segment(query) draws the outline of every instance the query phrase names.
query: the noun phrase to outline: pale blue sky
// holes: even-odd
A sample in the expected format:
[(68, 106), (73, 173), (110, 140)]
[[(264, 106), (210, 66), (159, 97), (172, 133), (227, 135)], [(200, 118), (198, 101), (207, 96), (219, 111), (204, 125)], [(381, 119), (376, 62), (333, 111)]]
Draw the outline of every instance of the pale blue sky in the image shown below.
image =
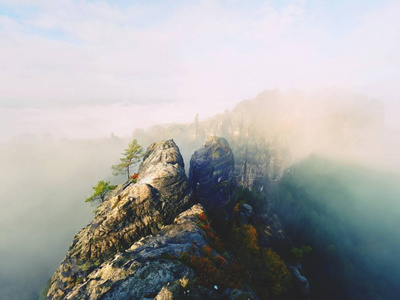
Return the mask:
[[(310, 92), (317, 89), (331, 86), (352, 89), (382, 100), (387, 108), (387, 123), (398, 127), (400, 83), (400, 1), (367, 1), (358, 0), (312, 1), (303, 0), (285, 1), (110, 1), (0, 0), (0, 107), (1, 127), (6, 128), (0, 138), (25, 131), (43, 133), (52, 121), (47, 117), (58, 113), (60, 119), (71, 120), (59, 125), (65, 127), (81, 116), (80, 122), (88, 119), (88, 108), (95, 106), (97, 110), (108, 110), (97, 106), (113, 106), (116, 115), (119, 107), (128, 106), (134, 110), (147, 104), (157, 108), (158, 120), (168, 122), (177, 117), (184, 121), (193, 115), (186, 110), (199, 111), (205, 116), (220, 112), (241, 100), (253, 97), (263, 90), (274, 88), (300, 88)], [(124, 134), (140, 124), (127, 121), (116, 126), (112, 121), (115, 114), (89, 121), (110, 120), (104, 127)], [(152, 125), (144, 115), (137, 123)], [(171, 104), (182, 113), (171, 114)], [(98, 133), (106, 129), (92, 128)], [(65, 134), (74, 136), (74, 131)]]

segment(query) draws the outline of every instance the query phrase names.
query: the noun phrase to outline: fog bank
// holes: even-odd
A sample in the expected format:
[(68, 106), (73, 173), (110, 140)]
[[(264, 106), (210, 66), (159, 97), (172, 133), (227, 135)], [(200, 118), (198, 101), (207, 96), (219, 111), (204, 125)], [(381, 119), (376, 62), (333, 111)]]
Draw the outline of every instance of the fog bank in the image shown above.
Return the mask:
[(40, 138), (24, 135), (0, 146), (0, 164), (2, 168), (0, 179), (2, 186), (2, 196), (0, 202), (0, 234), (1, 238), (0, 249), (0, 299), (38, 299), (38, 294), (62, 260), (75, 234), (91, 220), (93, 207), (83, 201), (93, 193), (91, 187), (101, 180), (121, 181), (121, 178), (111, 178), (111, 165), (117, 163), (127, 141), (117, 138), (106, 138), (95, 140), (61, 140), (50, 138)]

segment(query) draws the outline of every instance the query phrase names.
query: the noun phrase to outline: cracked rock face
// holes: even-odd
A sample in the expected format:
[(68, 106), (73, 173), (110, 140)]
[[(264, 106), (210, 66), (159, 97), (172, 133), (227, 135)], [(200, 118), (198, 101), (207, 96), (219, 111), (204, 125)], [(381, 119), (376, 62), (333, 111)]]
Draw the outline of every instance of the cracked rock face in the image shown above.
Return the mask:
[(176, 216), (189, 205), (191, 197), (191, 190), (184, 169), (183, 160), (178, 148), (173, 141), (169, 140), (153, 143), (145, 153), (144, 160), (139, 169), (140, 174), (138, 183), (122, 186), (97, 208), (93, 221), (76, 235), (65, 258), (52, 277), (51, 287), (48, 294), (48, 299), (63, 299), (88, 277), (96, 271), (103, 262), (115, 256), (115, 254), (131, 247), (133, 243), (146, 236), (157, 233), (163, 226), (172, 222)]
[[(203, 207), (198, 204), (180, 214), (171, 225), (164, 226), (157, 234), (150, 235), (132, 244), (130, 248), (116, 254), (104, 262), (84, 278), (69, 291), (63, 295), (63, 299), (88, 299), (92, 300), (99, 299), (176, 299), (191, 286), (192, 292), (197, 292), (192, 288), (196, 286), (195, 275), (192, 269), (179, 261), (179, 257), (185, 252), (193, 251), (198, 254), (200, 250), (209, 243), (206, 233), (197, 224), (199, 214), (205, 214)], [(204, 299), (201, 294), (197, 299)]]
[(236, 184), (234, 174), (234, 157), (228, 143), (224, 138), (212, 136), (206, 141), (205, 145), (194, 153), (191, 158), (189, 175), (190, 181), (193, 191), (194, 200), (204, 205), (211, 218), (228, 218), (232, 211), (234, 200), (234, 195)]

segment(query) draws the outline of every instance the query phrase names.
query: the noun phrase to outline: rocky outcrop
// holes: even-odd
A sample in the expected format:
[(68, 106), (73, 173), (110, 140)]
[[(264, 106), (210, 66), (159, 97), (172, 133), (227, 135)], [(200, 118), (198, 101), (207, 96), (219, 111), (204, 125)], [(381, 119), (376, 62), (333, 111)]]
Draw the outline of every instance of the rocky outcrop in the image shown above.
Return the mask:
[[(154, 143), (149, 146), (140, 165), (137, 183), (127, 182), (117, 187), (97, 209), (93, 221), (76, 235), (65, 258), (52, 277), (47, 299), (95, 299), (156, 299), (161, 300), (186, 298), (193, 299), (258, 299), (243, 274), (246, 269), (231, 249), (225, 247), (223, 241), (212, 228), (216, 225), (219, 230), (228, 229), (236, 221), (241, 225), (253, 225), (259, 232), (260, 241), (265, 240), (270, 244), (270, 239), (282, 235), (279, 219), (275, 216), (257, 214), (253, 207), (244, 203), (239, 203), (233, 208), (237, 197), (233, 154), (226, 140), (218, 137), (210, 137), (204, 146), (193, 154), (190, 165), (190, 180), (185, 176), (183, 160), (178, 148), (172, 140)], [(304, 280), (299, 276), (299, 296), (302, 291)], [(235, 289), (240, 286), (245, 287), (246, 291)], [(188, 208), (195, 201), (200, 203)], [(207, 216), (214, 218), (212, 224)], [(230, 216), (232, 222), (225, 222)], [(265, 278), (268, 283), (268, 273)]]
[(194, 244), (197, 250), (207, 244), (207, 238), (205, 232), (195, 224), (200, 214), (205, 212), (199, 204), (177, 216), (172, 225), (167, 225), (157, 234), (148, 236), (132, 245), (126, 251), (118, 253), (113, 257), (99, 266), (95, 271), (90, 274), (66, 296), (66, 299), (134, 299), (155, 298), (156, 296), (160, 299), (166, 295), (175, 294), (181, 294), (189, 283), (195, 279), (194, 271), (178, 260), (182, 252), (188, 252)]
[(287, 237), (284, 231), (279, 218), (274, 214), (269, 215), (267, 214), (261, 214), (253, 217), (253, 225), (257, 228), (259, 235), (259, 239), (262, 246), (269, 247), (273, 245), (277, 242), (282, 241)]
[(238, 184), (258, 191), (266, 190), (269, 183), (279, 181), (284, 171), (292, 162), (292, 158), (288, 148), (287, 141), (290, 137), (286, 131), (282, 132), (280, 118), (287, 122), (285, 110), (281, 106), (283, 101), (279, 91), (274, 90), (261, 93), (254, 99), (243, 101), (236, 106), (230, 113), (229, 111), (200, 122), (198, 116), (192, 124), (177, 124), (162, 126), (156, 126), (146, 131), (136, 131), (135, 135), (139, 140), (149, 142), (167, 136), (174, 136), (186, 151), (192, 153), (211, 135), (224, 137), (228, 142), (235, 157), (235, 176)]
[(118, 252), (125, 250), (141, 238), (157, 232), (166, 224), (171, 223), (176, 215), (189, 205), (191, 194), (191, 190), (183, 167), (183, 161), (178, 148), (172, 140), (152, 144), (145, 154), (145, 158), (139, 169), (140, 175), (138, 183), (121, 186), (118, 191), (98, 207), (93, 221), (76, 235), (65, 258), (52, 277), (50, 289), (48, 295), (48, 299), (63, 299), (78, 285), (91, 274), (105, 261), (111, 258)]
[[(204, 247), (211, 244), (208, 233), (199, 225), (199, 216), (205, 216), (206, 212), (202, 206), (198, 204), (181, 213), (174, 221), (173, 224), (164, 226), (157, 234), (150, 235), (136, 242), (124, 251), (118, 253), (101, 264), (66, 293), (63, 295), (63, 299), (86, 299), (95, 300), (100, 299), (105, 300), (118, 299), (156, 299), (160, 300), (188, 298), (193, 299), (222, 299), (222, 291), (212, 290), (199, 285), (193, 269), (182, 261), (181, 256), (190, 253), (198, 257), (202, 255)], [(227, 289), (224, 294), (230, 299), (240, 299), (241, 295), (246, 295), (253, 299), (250, 294), (239, 290), (232, 290)], [(216, 250), (211, 250), (217, 255)]]
[(206, 141), (204, 146), (195, 152), (192, 157), (190, 163), (189, 179), (193, 190), (194, 201), (201, 203), (208, 211), (212, 219), (218, 216), (219, 219), (227, 219), (232, 211), (234, 203), (234, 194), (236, 185), (234, 175), (234, 157), (227, 141), (223, 138), (212, 136)]
[(284, 241), (286, 237), (286, 235), (284, 231), (279, 218), (274, 214), (265, 214), (261, 213), (257, 214), (251, 205), (244, 203), (239, 203), (235, 205), (233, 217), (234, 222), (237, 226), (250, 225), (254, 226), (257, 230), (258, 234), (258, 239), (261, 246), (266, 248), (274, 246), (278, 243)]
[(173, 140), (152, 143), (148, 148), (144, 155), (143, 162), (139, 168), (139, 173), (138, 184), (148, 184), (155, 188), (160, 193), (161, 205), (162, 210), (167, 213), (163, 217), (164, 222), (170, 222), (184, 209), (189, 207), (192, 195), (192, 191), (187, 177), (185, 174), (184, 162), (178, 147)]
[(251, 206), (247, 204), (239, 204), (238, 203), (237, 210), (235, 213), (236, 220), (239, 225), (247, 225), (251, 223), (254, 216), (254, 212), (252, 206)]
[(287, 266), (289, 270), (293, 276), (295, 285), (294, 287), (298, 297), (303, 300), (309, 300), (310, 298), (310, 286), (308, 281), (306, 277), (305, 277), (300, 273), (301, 267), (302, 266), (295, 266), (287, 264)]

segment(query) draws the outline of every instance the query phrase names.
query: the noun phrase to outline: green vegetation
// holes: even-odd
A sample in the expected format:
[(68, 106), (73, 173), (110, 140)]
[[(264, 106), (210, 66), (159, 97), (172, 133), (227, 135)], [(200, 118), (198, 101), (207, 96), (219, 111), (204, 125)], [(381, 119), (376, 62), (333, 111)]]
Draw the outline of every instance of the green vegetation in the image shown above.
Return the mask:
[(266, 212), (265, 202), (266, 197), (264, 192), (261, 192), (253, 190), (240, 186), (237, 188), (237, 192), (238, 198), (237, 203), (241, 204), (246, 203), (252, 206), (254, 210), (260, 213)]
[(127, 174), (128, 180), (130, 177), (130, 168), (131, 166), (136, 164), (140, 161), (143, 156), (143, 149), (141, 145), (140, 146), (135, 138), (128, 146), (128, 148), (122, 153), (123, 157), (119, 159), (121, 160), (120, 164), (114, 165), (112, 166), (113, 174), (114, 175)]
[(240, 263), (244, 268), (246, 280), (259, 297), (263, 299), (284, 299), (287, 294), (292, 289), (292, 277), (283, 260), (277, 253), (270, 248), (267, 249), (260, 247), (258, 240), (258, 234), (255, 228), (251, 225), (234, 225), (232, 229), (231, 239), (231, 247), (238, 258)]
[[(218, 253), (222, 254), (222, 258), (231, 261), (233, 260), (234, 268), (228, 272), (236, 274), (234, 277), (240, 278), (237, 287), (247, 290), (246, 284), (262, 299), (284, 299), (293, 293), (293, 278), (283, 259), (276, 251), (271, 248), (262, 248), (259, 242), (257, 229), (252, 224), (242, 224), (239, 219), (234, 219), (221, 230), (216, 231), (221, 235), (222, 239), (212, 230), (206, 216), (201, 213), (198, 220), (198, 226), (204, 230), (211, 241), (212, 248), (217, 250)], [(222, 270), (210, 253), (210, 248), (206, 247), (203, 250), (201, 257), (193, 258), (192, 255), (187, 254), (181, 258), (186, 261), (190, 261), (190, 266), (196, 271), (197, 276), (205, 275), (204, 279), (207, 285), (206, 277), (215, 279), (214, 274), (224, 274)], [(240, 205), (246, 203), (256, 208), (260, 211), (264, 211), (265, 197), (265, 193), (253, 191), (242, 187), (238, 187), (237, 194), (238, 195), (236, 204), (233, 209), (234, 213), (238, 213)], [(225, 284), (225, 286), (232, 287), (232, 285)], [(221, 273), (216, 273), (216, 269)]]
[(180, 261), (191, 267), (197, 276), (198, 283), (203, 286), (210, 288), (213, 288), (216, 284), (221, 291), (228, 287), (233, 289), (241, 286), (243, 278), (242, 267), (235, 263), (228, 264), (226, 260), (222, 256), (215, 253), (210, 246), (206, 245), (200, 251), (200, 255), (196, 255), (194, 252), (194, 245), (189, 253), (185, 252), (179, 257)]
[(98, 181), (97, 185), (91, 188), (94, 190), (94, 194), (86, 199), (85, 202), (94, 202), (100, 200), (102, 203), (105, 199), (105, 195), (106, 197), (107, 193), (116, 188), (116, 185), (112, 185), (111, 186), (110, 181), (104, 182), (106, 181)]
[[(180, 256), (179, 260), (192, 268), (197, 276), (198, 282), (200, 285), (212, 288), (217, 285), (221, 291), (228, 287), (233, 289), (240, 287), (244, 279), (243, 272), (243, 267), (237, 263), (233, 262), (228, 264), (227, 259), (217, 253), (227, 253), (220, 239), (212, 229), (206, 215), (202, 213), (198, 217), (197, 225), (205, 231), (211, 243), (210, 245), (206, 245), (200, 249), (200, 255), (195, 254), (195, 245), (193, 244), (189, 252), (185, 252)], [(214, 248), (217, 252), (213, 251)]]
[(299, 248), (295, 247), (292, 247), (291, 252), (297, 260), (297, 261), (301, 261), (305, 255), (311, 253), (312, 249), (312, 247), (310, 246), (303, 246)]
[[(100, 259), (94, 260), (88, 260), (81, 264), (80, 265), (80, 270), (84, 272), (90, 271), (87, 273), (91, 273), (90, 272), (101, 264), (103, 260), (99, 258)], [(80, 277), (78, 277), (77, 280), (80, 284), (82, 282), (84, 278)]]

